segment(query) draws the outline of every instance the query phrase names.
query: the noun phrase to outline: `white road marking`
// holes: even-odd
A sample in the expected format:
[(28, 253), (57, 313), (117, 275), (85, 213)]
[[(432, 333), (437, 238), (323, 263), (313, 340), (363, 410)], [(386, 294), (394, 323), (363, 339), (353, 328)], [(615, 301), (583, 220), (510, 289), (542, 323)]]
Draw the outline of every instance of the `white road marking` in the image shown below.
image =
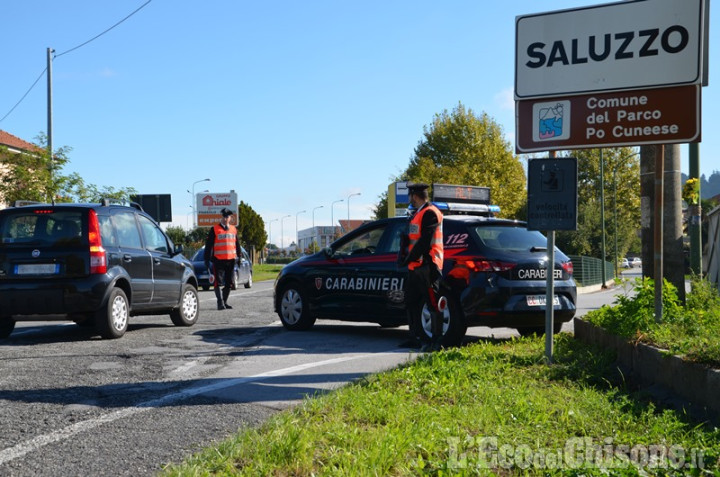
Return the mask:
[(70, 438), (78, 433), (91, 430), (103, 424), (108, 423), (156, 408), (164, 406), (170, 403), (205, 393), (225, 388), (278, 376), (282, 376), (317, 367), (344, 362), (360, 358), (390, 354), (395, 354), (395, 352), (388, 352), (384, 353), (368, 353), (351, 356), (341, 357), (298, 365), (286, 368), (269, 371), (252, 376), (224, 380), (208, 385), (193, 387), (127, 408), (120, 409), (114, 412), (68, 426), (62, 429), (45, 434), (0, 451), (0, 465), (23, 456), (44, 446)]

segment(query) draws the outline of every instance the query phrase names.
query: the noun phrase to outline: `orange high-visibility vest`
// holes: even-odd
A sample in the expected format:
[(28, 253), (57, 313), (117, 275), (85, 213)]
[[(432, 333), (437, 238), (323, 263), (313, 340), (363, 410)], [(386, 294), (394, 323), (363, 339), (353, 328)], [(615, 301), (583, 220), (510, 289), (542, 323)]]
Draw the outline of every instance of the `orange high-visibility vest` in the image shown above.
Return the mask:
[(237, 258), (236, 249), (236, 243), (237, 231), (234, 225), (228, 225), (228, 230), (225, 230), (220, 224), (216, 224), (214, 227), (215, 240), (213, 248), (213, 253), (214, 257), (220, 260), (232, 260)]
[[(410, 219), (408, 236), (409, 240), (408, 253), (410, 252), (418, 241), (421, 235), (422, 219), (423, 215), (430, 210), (434, 212), (438, 218), (438, 225), (434, 232), (431, 242), (431, 246), (429, 254), (432, 261), (438, 268), (441, 272), (443, 268), (443, 244), (442, 223), (443, 217), (441, 212), (432, 204), (428, 204), (427, 206), (422, 208)], [(419, 267), (423, 262), (423, 256), (408, 264), (408, 269), (413, 270)]]

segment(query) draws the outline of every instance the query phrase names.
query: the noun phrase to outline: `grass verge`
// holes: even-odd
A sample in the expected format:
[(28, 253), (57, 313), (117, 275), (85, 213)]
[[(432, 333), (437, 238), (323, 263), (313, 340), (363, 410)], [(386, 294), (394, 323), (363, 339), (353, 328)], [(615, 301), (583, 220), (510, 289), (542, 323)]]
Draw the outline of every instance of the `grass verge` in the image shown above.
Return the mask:
[(658, 323), (655, 319), (655, 293), (653, 280), (647, 278), (634, 280), (632, 292), (618, 297), (614, 306), (606, 306), (588, 313), (584, 319), (616, 335), (655, 346), (676, 355), (682, 355), (688, 360), (720, 368), (720, 297), (716, 288), (706, 280), (696, 277), (691, 277), (691, 291), (687, 295), (685, 305), (678, 298), (676, 288), (665, 280), (663, 284), (663, 314), (662, 321)]
[(270, 280), (274, 280), (284, 265), (282, 264), (253, 264), (253, 280), (256, 281)]
[(286, 476), (307, 475), (357, 476), (372, 475), (412, 476), (421, 475), (654, 475), (719, 474), (720, 430), (691, 420), (681, 412), (659, 408), (650, 401), (627, 390), (613, 363), (615, 357), (561, 334), (556, 337), (554, 365), (544, 363), (544, 342), (542, 338), (501, 341), (487, 341), (427, 355), (406, 366), (366, 378), (328, 394), (309, 399), (294, 409), (279, 414), (257, 429), (246, 430), (180, 464), (166, 467), (163, 476), (256, 475)]

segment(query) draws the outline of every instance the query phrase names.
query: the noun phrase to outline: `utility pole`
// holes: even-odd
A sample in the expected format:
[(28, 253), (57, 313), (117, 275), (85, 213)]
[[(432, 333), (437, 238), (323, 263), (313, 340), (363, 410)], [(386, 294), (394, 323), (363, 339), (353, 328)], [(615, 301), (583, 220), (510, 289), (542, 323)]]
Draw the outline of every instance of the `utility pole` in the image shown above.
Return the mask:
[(49, 190), (50, 202), (54, 203), (54, 196), (55, 192), (54, 183), (54, 172), (53, 149), (53, 132), (52, 89), (52, 53), (55, 51), (51, 48), (47, 48), (47, 143), (49, 162), (50, 185)]
[(702, 261), (702, 224), (701, 217), (702, 211), (700, 198), (702, 195), (701, 191), (700, 176), (699, 143), (689, 143), (689, 179), (698, 179), (698, 204), (689, 205), (689, 224), (690, 246), (690, 269), (695, 275), (700, 276), (703, 268)]

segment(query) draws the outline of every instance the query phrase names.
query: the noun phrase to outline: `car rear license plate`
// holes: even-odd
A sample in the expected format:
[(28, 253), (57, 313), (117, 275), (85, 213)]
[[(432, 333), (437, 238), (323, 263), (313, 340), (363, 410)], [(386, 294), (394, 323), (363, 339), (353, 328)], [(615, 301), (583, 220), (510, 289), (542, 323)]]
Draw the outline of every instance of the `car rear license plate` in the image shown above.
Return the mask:
[(16, 275), (51, 275), (59, 273), (59, 264), (20, 264), (16, 266)]
[[(546, 302), (546, 295), (527, 295), (526, 298), (528, 306), (545, 306)], [(553, 298), (553, 306), (559, 306), (560, 304), (559, 298), (556, 294)]]

